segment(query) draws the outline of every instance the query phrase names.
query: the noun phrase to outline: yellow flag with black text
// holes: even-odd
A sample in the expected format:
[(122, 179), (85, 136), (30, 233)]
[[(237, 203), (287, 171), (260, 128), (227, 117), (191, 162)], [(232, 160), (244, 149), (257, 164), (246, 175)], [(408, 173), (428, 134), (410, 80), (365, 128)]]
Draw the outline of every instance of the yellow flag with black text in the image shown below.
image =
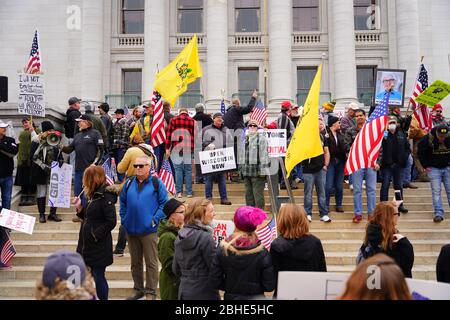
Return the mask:
[(202, 69), (200, 63), (198, 54), (197, 37), (195, 34), (190, 41), (175, 59), (156, 75), (156, 79), (154, 83), (154, 90), (158, 91), (164, 99), (170, 103), (173, 106), (179, 96), (185, 92), (188, 84), (194, 82), (197, 78), (202, 77)]
[(303, 115), (299, 123), (296, 128), (287, 150), (285, 161), (285, 165), (288, 177), (295, 166), (306, 159), (313, 158), (323, 154), (323, 149), (320, 137), (319, 122), (319, 101), (322, 67), (322, 63), (319, 67), (308, 94), (303, 110)]

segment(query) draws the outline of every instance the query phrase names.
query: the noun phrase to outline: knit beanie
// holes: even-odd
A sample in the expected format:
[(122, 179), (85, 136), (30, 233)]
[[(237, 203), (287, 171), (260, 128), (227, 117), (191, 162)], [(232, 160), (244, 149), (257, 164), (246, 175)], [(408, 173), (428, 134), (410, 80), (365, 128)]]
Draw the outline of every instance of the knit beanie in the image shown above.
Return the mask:
[(53, 124), (49, 121), (43, 121), (41, 124), (42, 133), (43, 132), (47, 132), (45, 131), (53, 130), (54, 128)]
[(253, 207), (248, 206), (244, 206), (237, 209), (234, 215), (233, 219), (236, 229), (240, 230), (244, 232), (252, 232), (256, 230), (257, 226), (261, 224), (267, 217), (267, 214), (261, 209)]

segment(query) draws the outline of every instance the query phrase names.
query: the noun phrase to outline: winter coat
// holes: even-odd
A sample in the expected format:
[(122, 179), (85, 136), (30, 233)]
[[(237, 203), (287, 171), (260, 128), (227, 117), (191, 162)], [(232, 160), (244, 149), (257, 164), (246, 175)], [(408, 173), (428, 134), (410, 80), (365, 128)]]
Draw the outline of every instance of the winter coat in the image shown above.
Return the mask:
[(356, 128), (351, 128), (347, 130), (344, 136), (345, 150), (345, 151), (347, 155), (350, 151), (352, 145), (356, 138), (356, 137), (360, 130), (358, 127), (354, 127)]
[(51, 170), (51, 165), (53, 161), (63, 161), (62, 154), (56, 146), (51, 146), (47, 144), (46, 139), (42, 138), (39, 143), (37, 142), (32, 142), (31, 147), (30, 153), (31, 163), (31, 184), (36, 185), (45, 185), (49, 183), (49, 181)]
[(442, 169), (450, 166), (450, 136), (446, 137), (443, 144), (440, 144), (436, 136), (436, 128), (433, 128), (431, 132), (420, 140), (418, 146), (418, 155), (420, 162), (424, 168), (433, 167)]
[(136, 177), (132, 177), (125, 182), (120, 195), (120, 211), (121, 223), (129, 235), (136, 236), (142, 236), (157, 232), (159, 222), (166, 217), (163, 211), (163, 208), (168, 199), (168, 192), (163, 182), (158, 177), (158, 192), (154, 189), (152, 177), (147, 178), (140, 186)]
[(248, 134), (245, 138), (244, 143), (242, 147), (239, 151), (239, 171), (243, 177), (257, 177), (266, 176), (267, 174), (266, 170), (268, 169), (270, 160), (267, 149), (267, 140), (260, 132), (255, 134)]
[(159, 225), (157, 233), (159, 239), (158, 242), (158, 257), (161, 264), (161, 268), (159, 280), (161, 300), (178, 300), (178, 291), (180, 279), (172, 272), (172, 267), (175, 251), (175, 240), (180, 229), (166, 220), (162, 220)]
[(336, 134), (337, 140), (337, 144), (335, 137), (329, 128), (327, 126), (326, 131), (327, 129), (327, 133), (325, 136), (329, 150), (330, 154), (330, 161), (337, 159), (341, 161), (346, 161), (347, 157), (346, 158), (344, 135), (339, 131), (338, 130)]
[(437, 281), (439, 282), (450, 283), (450, 244), (447, 244), (442, 247), (437, 261), (436, 268)]
[(285, 271), (296, 271), (319, 272), (327, 272), (326, 261), (322, 244), (318, 238), (312, 235), (306, 235), (302, 237), (294, 239), (287, 239), (281, 236), (277, 237), (271, 244), (270, 252), (274, 268), (275, 275), (275, 279), (278, 280), (278, 272)]
[(402, 168), (406, 167), (407, 161), (409, 156), (411, 152), (409, 143), (405, 135), (402, 131), (398, 129), (394, 134), (387, 131), (387, 136), (383, 137), (382, 144), (378, 157), (378, 162), (381, 166), (381, 168), (389, 168), (395, 164)]
[(231, 246), (229, 243), (235, 234), (226, 240), (221, 241), (220, 246), (217, 248), (211, 269), (211, 275), (215, 288), (226, 291), (224, 295), (225, 300), (249, 300), (264, 297), (264, 292), (274, 291), (276, 282), (275, 275), (273, 271), (272, 261), (269, 253), (257, 238), (253, 239), (246, 236), (240, 236)]
[(65, 133), (66, 137), (70, 139), (70, 138), (74, 138), (75, 134), (77, 130), (77, 127), (75, 119), (77, 119), (81, 116), (81, 112), (78, 110), (73, 108), (69, 108), (66, 112), (66, 121), (64, 125)]
[[(201, 121), (201, 128), (204, 128), (212, 124), (213, 122), (212, 117), (207, 114), (206, 114), (203, 112), (198, 112), (194, 115), (193, 119), (198, 122), (199, 121)], [(200, 125), (198, 125), (198, 128), (200, 128)]]
[(291, 120), (288, 116), (286, 112), (281, 112), (278, 117), (276, 121), (277, 128), (280, 129), (286, 129), (287, 139), (287, 146), (288, 146), (293, 135), (295, 130), (295, 126)]
[(202, 150), (205, 150), (210, 144), (214, 144), (214, 149), (219, 149), (229, 147), (233, 147), (234, 145), (233, 137), (229, 129), (224, 125), (219, 128), (213, 124), (202, 129)]
[(356, 125), (354, 117), (352, 120), (348, 115), (346, 116), (345, 116), (340, 119), (341, 123), (341, 128), (342, 134), (344, 134), (345, 135), (348, 130), (352, 129), (356, 129)]
[(136, 159), (140, 157), (145, 156), (145, 154), (143, 150), (136, 146), (128, 149), (125, 153), (123, 158), (120, 162), (117, 167), (117, 172), (121, 174), (126, 173), (126, 177), (130, 177), (135, 175), (135, 170), (136, 170), (133, 166), (135, 162)]
[(89, 200), (87, 206), (80, 212), (76, 215), (83, 220), (80, 228), (77, 252), (81, 254), (87, 266), (94, 267), (105, 267), (113, 264), (113, 247), (111, 231), (115, 228), (117, 222), (115, 205), (117, 198), (116, 194), (110, 188), (103, 185), (96, 190), (92, 199)]
[(218, 291), (211, 282), (210, 274), (211, 266), (215, 253), (215, 243), (212, 237), (212, 228), (201, 223), (201, 221), (194, 224), (187, 224), (180, 230), (175, 241), (175, 254), (172, 266), (172, 270), (176, 276), (180, 277), (180, 283), (178, 295), (178, 300), (219, 300), (220, 298)]
[(92, 128), (98, 131), (101, 135), (103, 142), (104, 147), (107, 152), (110, 148), (110, 146), (109, 135), (104, 123), (101, 119), (101, 118), (96, 115), (92, 112), (86, 112), (85, 114), (90, 117), (91, 121), (93, 125)]
[(232, 105), (229, 107), (223, 117), (224, 123), (225, 126), (230, 129), (234, 130), (239, 129), (243, 129), (244, 127), (243, 115), (249, 114), (253, 109), (256, 103), (256, 98), (252, 97), (247, 107), (238, 106)]
[(16, 143), (14, 138), (6, 136), (0, 139), (0, 178), (4, 178), (12, 176), (14, 168), (14, 157), (18, 152), (18, 147)]

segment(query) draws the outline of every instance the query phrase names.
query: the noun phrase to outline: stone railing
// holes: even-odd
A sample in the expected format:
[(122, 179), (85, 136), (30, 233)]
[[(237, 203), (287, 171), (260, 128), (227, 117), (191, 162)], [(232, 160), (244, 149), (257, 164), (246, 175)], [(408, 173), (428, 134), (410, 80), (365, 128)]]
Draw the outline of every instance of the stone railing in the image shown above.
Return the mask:
[(241, 35), (236, 34), (234, 37), (234, 45), (240, 46), (255, 45), (261, 45), (262, 43), (262, 35), (258, 34), (259, 35), (247, 35), (239, 34)]
[(355, 35), (355, 40), (357, 44), (377, 44), (381, 43), (381, 34), (377, 32), (376, 33), (372, 32), (356, 32)]
[(142, 47), (143, 49), (144, 45), (144, 36), (142, 35), (119, 35), (116, 42), (118, 47), (130, 48), (134, 48), (138, 47), (138, 48)]
[(313, 34), (293, 34), (293, 44), (296, 45), (309, 45), (320, 44), (321, 42), (321, 36), (319, 33), (315, 33)]
[[(179, 46), (184, 46), (188, 44), (193, 36), (193, 34), (184, 34), (182, 35), (177, 35), (176, 38), (176, 45)], [(197, 35), (197, 42), (198, 46), (200, 46), (204, 45), (205, 36), (203, 35)]]

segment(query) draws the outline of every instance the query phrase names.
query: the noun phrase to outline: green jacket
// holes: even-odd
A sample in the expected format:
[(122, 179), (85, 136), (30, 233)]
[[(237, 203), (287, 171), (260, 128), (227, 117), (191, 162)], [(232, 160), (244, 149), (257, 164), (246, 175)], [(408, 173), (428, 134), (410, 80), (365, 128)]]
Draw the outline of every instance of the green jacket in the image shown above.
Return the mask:
[(270, 163), (267, 146), (268, 143), (266, 138), (260, 133), (256, 133), (251, 135), (250, 134), (246, 136), (241, 148), (239, 148), (238, 154), (239, 171), (242, 177), (262, 177), (267, 175), (266, 169), (268, 168)]
[[(31, 132), (28, 130), (23, 130), (20, 134), (18, 139), (19, 141), (19, 149), (17, 157), (17, 162), (18, 166), (31, 166), (30, 159), (31, 137)], [(40, 133), (40, 129), (36, 129), (36, 134)]]
[(177, 300), (178, 298), (179, 278), (172, 272), (172, 262), (174, 257), (175, 251), (174, 243), (179, 230), (180, 229), (171, 224), (166, 220), (161, 220), (157, 232), (159, 238), (158, 245), (158, 255), (161, 265), (160, 277), (159, 281), (160, 285), (160, 292), (161, 300)]

